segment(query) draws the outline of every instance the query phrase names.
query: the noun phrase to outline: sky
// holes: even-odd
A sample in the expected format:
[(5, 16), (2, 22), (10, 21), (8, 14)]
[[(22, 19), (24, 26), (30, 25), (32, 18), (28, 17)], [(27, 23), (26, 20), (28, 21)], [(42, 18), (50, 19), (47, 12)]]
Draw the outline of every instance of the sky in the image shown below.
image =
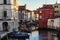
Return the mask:
[(60, 3), (60, 0), (22, 0), (18, 0), (18, 5), (25, 5), (26, 3), (26, 9), (32, 10), (36, 10), (37, 8), (42, 7), (43, 4), (55, 4), (56, 2), (57, 1), (57, 3)]

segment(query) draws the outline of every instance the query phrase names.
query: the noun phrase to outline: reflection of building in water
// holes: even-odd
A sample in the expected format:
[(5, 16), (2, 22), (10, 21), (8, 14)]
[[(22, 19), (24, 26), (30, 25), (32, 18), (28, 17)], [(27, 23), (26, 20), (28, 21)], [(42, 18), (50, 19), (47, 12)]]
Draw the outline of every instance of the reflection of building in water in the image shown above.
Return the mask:
[(31, 33), (30, 40), (39, 40), (39, 32), (38, 31), (34, 31)]
[(48, 40), (58, 40), (58, 37), (56, 36), (57, 34), (53, 32), (48, 32)]
[[(57, 35), (56, 37), (57, 34), (53, 32), (45, 31), (41, 31), (39, 32), (40, 36), (40, 39), (43, 40), (58, 40)], [(56, 36), (53, 36), (54, 35)]]
[(40, 39), (43, 40), (48, 40), (48, 32), (46, 31), (41, 31), (39, 32), (40, 36)]

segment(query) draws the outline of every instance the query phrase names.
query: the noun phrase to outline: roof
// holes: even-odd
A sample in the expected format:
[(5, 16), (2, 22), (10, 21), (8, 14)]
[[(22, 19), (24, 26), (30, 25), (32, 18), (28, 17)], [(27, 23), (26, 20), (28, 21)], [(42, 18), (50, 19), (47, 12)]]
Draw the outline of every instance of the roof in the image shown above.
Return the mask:
[(43, 8), (49, 9), (53, 9), (53, 5), (43, 5)]
[(36, 10), (32, 11), (36, 14), (38, 14), (38, 11)]
[(31, 10), (26, 9), (27, 12), (31, 12)]
[(36, 10), (47, 9), (53, 9), (55, 8), (51, 5), (42, 5), (44, 6), (40, 8), (40, 7)]
[(19, 5), (18, 10), (25, 10), (26, 9), (26, 5), (22, 6), (20, 6)]

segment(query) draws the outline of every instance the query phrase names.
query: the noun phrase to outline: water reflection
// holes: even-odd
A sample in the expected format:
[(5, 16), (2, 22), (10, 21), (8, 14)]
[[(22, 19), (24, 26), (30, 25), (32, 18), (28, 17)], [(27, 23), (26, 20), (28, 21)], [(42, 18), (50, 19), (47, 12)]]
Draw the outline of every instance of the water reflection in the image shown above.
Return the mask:
[(38, 31), (40, 32), (36, 31), (34, 31), (31, 33), (30, 40), (58, 40), (58, 38), (55, 33), (46, 31)]
[(32, 32), (31, 33), (29, 39), (25, 39), (28, 40), (58, 40), (58, 36), (57, 38), (56, 33), (52, 32), (44, 31), (34, 31)]
[(39, 32), (40, 36), (40, 39), (43, 40), (58, 40), (58, 38), (57, 38), (55, 33), (46, 31), (41, 31)]
[(39, 32), (38, 31), (34, 31), (31, 33), (30, 40), (39, 40)]

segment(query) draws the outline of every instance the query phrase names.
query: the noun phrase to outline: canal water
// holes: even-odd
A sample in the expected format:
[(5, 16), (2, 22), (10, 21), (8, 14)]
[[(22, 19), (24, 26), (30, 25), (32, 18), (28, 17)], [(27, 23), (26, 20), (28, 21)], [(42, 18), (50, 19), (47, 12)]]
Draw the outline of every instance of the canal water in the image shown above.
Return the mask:
[(38, 32), (39, 31), (34, 31), (31, 33), (30, 40), (58, 40), (58, 36), (57, 38), (56, 33), (46, 31), (42, 31)]
[[(25, 39), (28, 40), (59, 40), (56, 33), (52, 32), (44, 31), (32, 31), (30, 34), (30, 35), (29, 39)], [(13, 40), (12, 38), (11, 40)], [(17, 40), (16, 38), (15, 40)]]

